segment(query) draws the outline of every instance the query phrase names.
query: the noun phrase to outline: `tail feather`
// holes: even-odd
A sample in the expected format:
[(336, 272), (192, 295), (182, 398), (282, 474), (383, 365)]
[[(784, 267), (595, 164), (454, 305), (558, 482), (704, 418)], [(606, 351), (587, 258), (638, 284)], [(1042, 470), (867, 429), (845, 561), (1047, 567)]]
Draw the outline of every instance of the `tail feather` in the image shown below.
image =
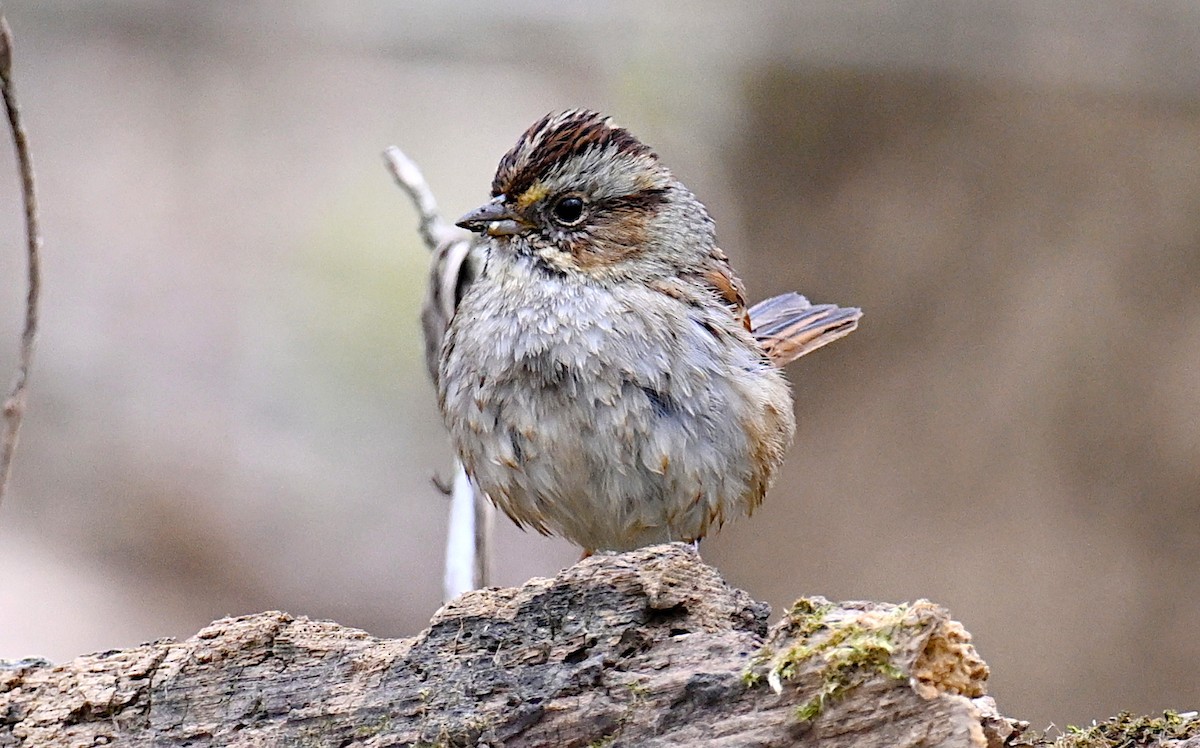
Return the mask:
[(773, 362), (781, 366), (855, 331), (862, 313), (861, 309), (839, 307), (833, 304), (814, 305), (798, 293), (788, 293), (762, 301), (749, 310), (751, 331)]

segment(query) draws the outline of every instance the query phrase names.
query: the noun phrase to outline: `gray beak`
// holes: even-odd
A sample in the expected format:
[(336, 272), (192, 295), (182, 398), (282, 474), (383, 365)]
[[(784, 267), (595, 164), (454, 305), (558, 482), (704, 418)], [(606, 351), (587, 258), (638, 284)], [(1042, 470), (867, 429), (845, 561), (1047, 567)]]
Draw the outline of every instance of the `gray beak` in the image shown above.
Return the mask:
[(503, 236), (516, 234), (523, 230), (527, 224), (518, 216), (511, 212), (506, 203), (506, 195), (499, 195), (483, 205), (467, 213), (456, 222), (457, 226), (474, 232), (485, 233), (491, 236)]

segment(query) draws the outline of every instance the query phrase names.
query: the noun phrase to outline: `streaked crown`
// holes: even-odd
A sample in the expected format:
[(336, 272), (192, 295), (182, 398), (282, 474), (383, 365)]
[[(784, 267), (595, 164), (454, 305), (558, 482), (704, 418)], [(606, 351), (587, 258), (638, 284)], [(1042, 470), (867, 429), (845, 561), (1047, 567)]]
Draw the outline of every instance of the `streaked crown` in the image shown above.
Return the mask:
[(653, 151), (625, 129), (614, 125), (610, 117), (585, 109), (574, 109), (548, 114), (536, 122), (521, 136), (516, 144), (501, 160), (492, 184), (492, 195), (520, 195), (538, 180), (571, 159), (595, 151), (610, 149), (616, 153), (657, 158)]

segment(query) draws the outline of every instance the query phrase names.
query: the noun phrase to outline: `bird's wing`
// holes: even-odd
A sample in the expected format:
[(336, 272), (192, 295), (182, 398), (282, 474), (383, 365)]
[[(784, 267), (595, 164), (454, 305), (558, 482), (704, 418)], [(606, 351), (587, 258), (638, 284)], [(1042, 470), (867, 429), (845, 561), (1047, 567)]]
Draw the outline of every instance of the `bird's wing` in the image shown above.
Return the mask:
[(706, 268), (700, 273), (698, 280), (713, 291), (717, 296), (730, 310), (742, 326), (747, 330), (751, 330), (750, 319), (746, 306), (744, 285), (734, 273), (724, 252), (719, 248), (713, 247)]

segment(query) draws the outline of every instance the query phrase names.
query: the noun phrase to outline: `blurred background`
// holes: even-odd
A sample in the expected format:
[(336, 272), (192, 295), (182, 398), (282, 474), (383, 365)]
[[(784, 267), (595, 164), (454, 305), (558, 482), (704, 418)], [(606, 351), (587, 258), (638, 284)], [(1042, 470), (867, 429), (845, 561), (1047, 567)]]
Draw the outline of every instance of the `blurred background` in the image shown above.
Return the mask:
[[(167, 636), (186, 637), (216, 617), (277, 608), (394, 637), (416, 634), (438, 606), (447, 505), (430, 478), (450, 474), (450, 452), (423, 369), (417, 319), (427, 265), (413, 210), (382, 167), (381, 149), (397, 143), (418, 161), (451, 218), (485, 199), (496, 162), (528, 124), (548, 110), (584, 105), (609, 112), (649, 143), (712, 210), (724, 246), (756, 299), (789, 290), (867, 310), (859, 333), (790, 367), (800, 427), (784, 475), (759, 513), (704, 542), (704, 558), (777, 611), (799, 595), (895, 601), (926, 597), (947, 605), (975, 636), (1002, 711), (1043, 725), (1085, 722), (1120, 710), (1194, 709), (1200, 701), (1200, 125), (1200, 5), (1188, 2), (760, 2), (752, 8), (723, 3), (346, 1), (10, 0), (4, 6), (17, 39), (16, 79), (37, 165), (46, 239), (43, 325), (21, 448), (0, 521), (0, 658), (72, 656)], [(21, 321), (25, 270), (17, 177), (6, 145), (0, 164), (0, 377), (7, 387)], [(501, 520), (496, 581), (507, 586), (555, 572), (578, 556), (566, 542), (522, 534)]]

